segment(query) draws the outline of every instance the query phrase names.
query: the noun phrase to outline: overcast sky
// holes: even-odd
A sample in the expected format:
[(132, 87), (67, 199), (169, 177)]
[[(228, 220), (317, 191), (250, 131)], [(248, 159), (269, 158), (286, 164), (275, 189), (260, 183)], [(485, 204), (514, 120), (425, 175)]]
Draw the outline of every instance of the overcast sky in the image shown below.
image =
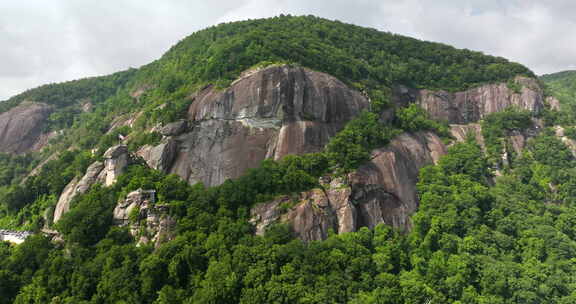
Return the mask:
[(310, 14), (410, 36), (421, 39), (440, 42), (504, 57), (523, 64), (540, 74), (576, 68), (573, 56), (576, 52), (576, 0), (303, 0), (0, 0), (0, 100), (41, 84), (106, 74), (132, 67), (138, 67), (160, 57), (169, 47), (192, 32), (221, 22), (274, 16), (282, 13), (295, 15)]

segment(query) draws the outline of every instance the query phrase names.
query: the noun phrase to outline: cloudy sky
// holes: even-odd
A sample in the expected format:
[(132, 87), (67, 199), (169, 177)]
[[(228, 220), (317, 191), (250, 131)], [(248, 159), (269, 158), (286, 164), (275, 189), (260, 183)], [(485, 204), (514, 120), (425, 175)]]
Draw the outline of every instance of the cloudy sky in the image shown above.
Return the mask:
[(26, 89), (47, 83), (105, 74), (145, 64), (161, 56), (169, 47), (192, 32), (220, 22), (274, 16), (282, 13), (295, 15), (310, 14), (406, 35), (421, 39), (441, 42), (508, 58), (526, 65), (538, 74), (548, 73), (576, 68), (573, 56), (576, 52), (576, 1), (568, 0), (307, 0), (0, 0), (0, 101)]

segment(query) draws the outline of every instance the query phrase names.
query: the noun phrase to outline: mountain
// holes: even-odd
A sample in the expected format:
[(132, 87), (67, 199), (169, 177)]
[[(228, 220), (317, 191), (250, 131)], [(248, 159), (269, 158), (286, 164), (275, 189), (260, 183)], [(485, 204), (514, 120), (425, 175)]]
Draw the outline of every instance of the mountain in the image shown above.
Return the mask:
[(273, 18), (226, 23), (199, 31), (181, 41), (159, 59), (140, 68), (109, 75), (31, 89), (0, 103), (0, 228), (33, 232), (21, 245), (0, 244), (0, 303), (525, 303), (572, 303), (576, 294), (571, 280), (576, 252), (574, 189), (576, 181), (576, 125), (566, 99), (556, 94), (546, 75), (540, 81), (527, 67), (496, 57), (311, 16), (281, 16)]

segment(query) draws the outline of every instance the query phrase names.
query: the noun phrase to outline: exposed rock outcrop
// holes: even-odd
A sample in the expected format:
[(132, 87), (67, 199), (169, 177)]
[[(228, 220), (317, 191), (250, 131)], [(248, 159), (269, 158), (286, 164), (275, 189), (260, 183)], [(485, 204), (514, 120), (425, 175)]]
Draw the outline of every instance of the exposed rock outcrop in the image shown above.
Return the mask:
[(181, 120), (171, 123), (170, 123), (164, 126), (160, 129), (160, 133), (164, 136), (175, 136), (179, 135), (183, 133), (187, 130), (188, 126), (188, 122), (185, 120)]
[(168, 138), (163, 140), (160, 144), (156, 146), (146, 145), (139, 149), (137, 155), (143, 158), (149, 167), (163, 172), (168, 172), (178, 152), (178, 145), (176, 141), (172, 138)]
[(0, 115), (0, 152), (21, 154), (34, 150), (39, 150), (44, 146), (38, 142), (42, 141), (45, 145), (47, 141), (45, 135), (43, 138), (43, 129), (47, 119), (52, 110), (50, 106), (42, 103), (24, 102), (19, 105)]
[(109, 186), (115, 183), (118, 177), (123, 174), (126, 168), (130, 162), (130, 155), (128, 149), (126, 145), (121, 144), (110, 148), (104, 153), (104, 168), (99, 177), (100, 180), (102, 180), (105, 186)]
[(262, 235), (272, 223), (279, 221), (288, 223), (299, 238), (308, 241), (325, 239), (329, 230), (339, 233), (355, 231), (362, 227), (374, 228), (378, 223), (385, 223), (404, 230), (410, 229), (409, 215), (417, 209), (418, 201), (415, 188), (419, 169), (424, 166), (436, 162), (445, 152), (445, 146), (434, 133), (423, 132), (416, 134), (403, 134), (394, 140), (386, 147), (374, 151), (372, 160), (347, 177), (347, 182), (341, 179), (321, 180), (322, 189), (316, 189), (302, 193), (295, 199), (288, 196), (280, 197), (271, 202), (259, 205), (251, 210), (252, 222), (256, 225), (257, 233)]
[(78, 195), (86, 193), (94, 184), (99, 183), (109, 186), (115, 183), (118, 176), (124, 173), (131, 160), (131, 157), (125, 145), (118, 145), (108, 149), (104, 155), (104, 163), (96, 161), (88, 167), (85, 174), (81, 179), (75, 178), (67, 185), (60, 196), (54, 212), (53, 221), (55, 223), (69, 210), (71, 201)]
[(125, 200), (120, 201), (117, 205), (114, 210), (113, 216), (115, 224), (119, 226), (129, 226), (131, 235), (137, 238), (138, 244), (143, 244), (154, 243), (156, 248), (165, 241), (171, 240), (174, 236), (175, 221), (168, 215), (168, 207), (163, 205), (156, 204), (155, 191), (139, 189), (128, 194)]
[(482, 134), (482, 126), (478, 123), (469, 123), (471, 124), (462, 125), (456, 124), (450, 125), (450, 132), (456, 141), (457, 142), (463, 142), (470, 137), (474, 138), (476, 141), (482, 148), (485, 152), (486, 149), (484, 141), (484, 138)]
[(447, 121), (452, 124), (464, 124), (476, 122), (484, 117), (488, 114), (501, 111), (509, 107), (514, 107), (536, 113), (542, 110), (544, 106), (544, 101), (543, 92), (536, 79), (518, 76), (514, 81), (517, 88), (512, 88), (506, 83), (489, 84), (467, 90), (461, 92), (451, 93), (444, 91), (439, 91), (421, 90), (417, 97), (417, 101), (434, 119)]
[(208, 186), (219, 185), (227, 179), (239, 177), (249, 168), (257, 167), (264, 158), (278, 159), (288, 154), (299, 154), (321, 151), (331, 136), (336, 134), (349, 120), (369, 105), (368, 100), (360, 93), (349, 88), (339, 80), (326, 74), (299, 67), (283, 66), (273, 66), (246, 74), (224, 91), (209, 86), (196, 94), (188, 113), (190, 132), (176, 136), (177, 132), (161, 130), (167, 136), (172, 135), (178, 146), (178, 152), (168, 172), (178, 174), (190, 183), (202, 182)]
[(75, 178), (67, 185), (60, 196), (54, 212), (53, 221), (55, 223), (69, 210), (70, 206), (70, 202), (78, 195), (83, 194), (87, 192), (91, 186), (98, 182), (99, 175), (100, 175), (104, 168), (104, 164), (100, 162), (95, 162), (88, 167), (85, 175), (81, 179)]

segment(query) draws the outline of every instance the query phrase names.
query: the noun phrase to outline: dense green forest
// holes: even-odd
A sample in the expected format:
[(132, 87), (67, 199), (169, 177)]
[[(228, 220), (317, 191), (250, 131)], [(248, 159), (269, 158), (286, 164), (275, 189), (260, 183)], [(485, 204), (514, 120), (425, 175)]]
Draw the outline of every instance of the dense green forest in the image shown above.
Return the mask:
[(539, 78), (546, 85), (547, 93), (552, 96), (556, 97), (560, 101), (561, 109), (559, 112), (550, 112), (545, 116), (547, 120), (553, 123), (562, 125), (566, 127), (576, 124), (576, 71), (565, 71), (559, 73), (544, 75)]
[[(240, 179), (216, 187), (190, 186), (173, 176), (166, 176), (136, 164), (111, 189), (96, 187), (82, 197), (58, 225), (67, 242), (66, 251), (39, 235), (30, 238), (20, 246), (1, 245), (0, 284), (4, 303), (54, 303), (435, 303), (573, 303), (576, 299), (574, 280), (576, 249), (576, 210), (573, 203), (576, 180), (576, 160), (564, 145), (547, 130), (534, 139), (507, 174), (494, 179), (480, 147), (472, 140), (454, 145), (438, 164), (421, 170), (419, 186), (421, 208), (413, 217), (413, 230), (407, 234), (401, 234), (381, 224), (373, 232), (365, 228), (357, 232), (331, 236), (325, 241), (306, 244), (293, 238), (287, 226), (276, 225), (263, 237), (253, 236), (246, 209), (259, 196), (309, 188), (315, 180), (304, 178), (321, 172), (322, 156), (289, 157), (280, 163), (269, 162)], [(111, 225), (111, 211), (120, 195), (141, 187), (157, 189), (162, 201), (173, 206), (172, 215), (178, 219), (178, 237), (155, 250), (148, 246), (136, 247), (128, 231)], [(286, 176), (285, 180), (272, 180), (270, 176)]]
[[(404, 234), (386, 225), (338, 235), (332, 233), (327, 240), (308, 243), (295, 239), (288, 225), (275, 224), (262, 236), (255, 236), (248, 212), (254, 205), (284, 194), (291, 194), (319, 187), (319, 176), (350, 173), (369, 159), (371, 150), (387, 145), (398, 133), (432, 131), (450, 140), (447, 125), (429, 119), (423, 109), (413, 104), (395, 111), (395, 118), (383, 123), (379, 114), (390, 106), (390, 86), (400, 83), (415, 88), (460, 90), (491, 82), (505, 82), (517, 75), (534, 76), (527, 68), (498, 57), (309, 16), (303, 17), (282, 16), (273, 18), (223, 24), (194, 33), (169, 50), (162, 58), (144, 67), (107, 76), (35, 88), (4, 102), (0, 112), (27, 100), (41, 101), (58, 107), (46, 128), (66, 131), (41, 153), (20, 156), (0, 155), (0, 228), (39, 230), (46, 224), (45, 211), (51, 211), (64, 187), (96, 160), (101, 160), (104, 151), (119, 142), (119, 135), (129, 136), (129, 150), (160, 141), (160, 134), (142, 132), (153, 124), (179, 119), (191, 101), (190, 95), (210, 82), (224, 88), (245, 69), (277, 63), (300, 65), (334, 75), (346, 83), (369, 94), (374, 105), (347, 124), (321, 152), (266, 161), (239, 178), (208, 189), (201, 184), (189, 185), (175, 175), (164, 175), (137, 162), (111, 187), (96, 185), (72, 202), (71, 210), (53, 227), (61, 234), (64, 242), (52, 242), (40, 232), (17, 246), (0, 242), (0, 304), (7, 303), (351, 303), (456, 303), (460, 304), (517, 303), (576, 303), (576, 159), (549, 127), (561, 120), (568, 123), (569, 111), (542, 113), (548, 126), (528, 142), (526, 150), (503, 167), (499, 158), (509, 132), (527, 130), (533, 123), (530, 113), (511, 109), (485, 117), (482, 123), (486, 152), (472, 138), (453, 145), (437, 165), (422, 168), (418, 185), (420, 208), (412, 217), (413, 228)], [(157, 190), (158, 204), (169, 206), (170, 216), (177, 220), (175, 239), (155, 248), (151, 245), (137, 246), (127, 228), (114, 227), (112, 212), (118, 201), (138, 188)], [(122, 127), (107, 133), (116, 116), (144, 112), (132, 127)], [(39, 162), (48, 161), (36, 176), (25, 177)], [(94, 105), (91, 111), (83, 112), (79, 106), (88, 99)], [(496, 178), (492, 168), (504, 168)], [(133, 93), (140, 89), (145, 92), (136, 98)]]

